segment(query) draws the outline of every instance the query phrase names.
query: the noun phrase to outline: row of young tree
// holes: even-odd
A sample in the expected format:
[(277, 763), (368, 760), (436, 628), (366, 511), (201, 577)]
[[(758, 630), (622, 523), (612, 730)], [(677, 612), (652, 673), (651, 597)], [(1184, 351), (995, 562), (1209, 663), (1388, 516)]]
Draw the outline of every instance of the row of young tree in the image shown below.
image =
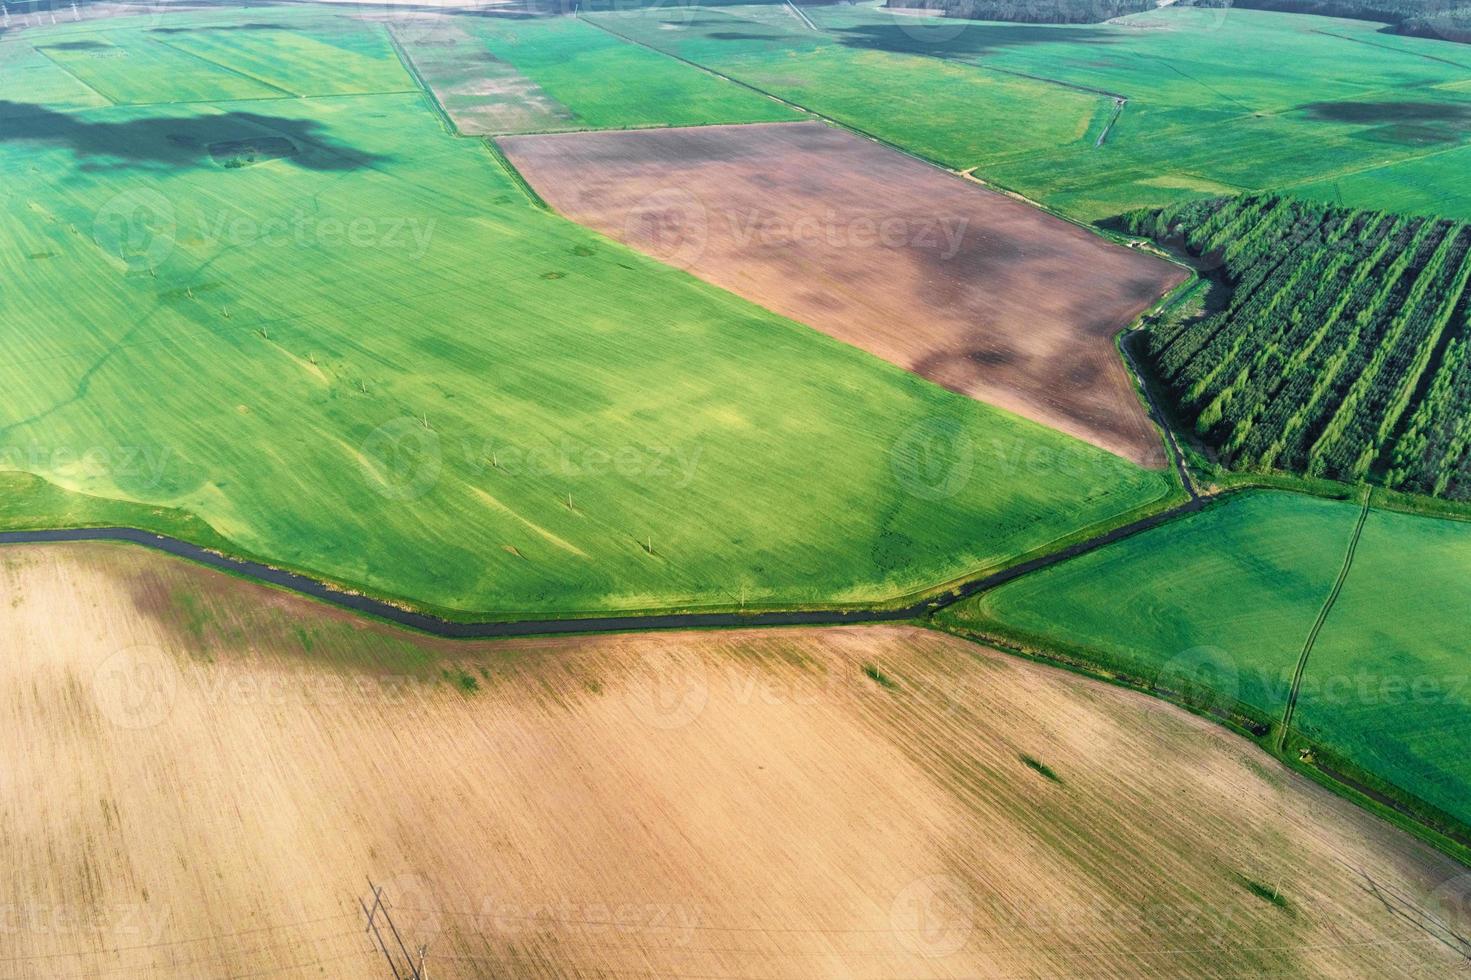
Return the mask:
[[(1390, 24), (1396, 33), (1471, 43), (1471, 0), (1179, 0), (1180, 5), (1215, 7), (1236, 7), (1375, 21)], [(932, 9), (947, 16), (973, 19), (1037, 23), (1098, 23), (1117, 17), (1158, 8), (1158, 0), (887, 0), (887, 6)]]
[(1157, 0), (888, 0), (887, 5), (893, 7), (934, 10), (945, 16), (981, 20), (1055, 24), (1078, 23), (1099, 23), (1113, 18), (1157, 8)]
[(1128, 214), (1122, 220), (1125, 230), (1189, 252), (1230, 295), (1198, 317), (1169, 321), (1150, 330), (1148, 354), (1155, 372), (1171, 389), (1180, 412), (1228, 466), (1302, 473), (1352, 481), (1372, 479), (1398, 489), (1471, 500), (1471, 300), (1471, 226), (1444, 220), (1355, 210), (1264, 194), (1200, 201)]
[(1248, 9), (1258, 9), (1373, 21), (1392, 25), (1395, 33), (1406, 35), (1444, 39), (1464, 43), (1471, 43), (1471, 3), (1466, 0), (1195, 0), (1201, 5), (1235, 6)]

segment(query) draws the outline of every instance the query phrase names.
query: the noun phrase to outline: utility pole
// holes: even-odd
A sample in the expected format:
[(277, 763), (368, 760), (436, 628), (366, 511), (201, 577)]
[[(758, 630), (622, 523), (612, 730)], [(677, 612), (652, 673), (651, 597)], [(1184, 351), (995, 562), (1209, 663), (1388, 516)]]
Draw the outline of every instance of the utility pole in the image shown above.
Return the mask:
[(367, 925), (365, 932), (373, 937), (374, 943), (384, 956), (394, 980), (425, 980), (424, 959), (428, 944), (419, 944), (417, 961), (409, 952), (385, 904), (383, 890), (368, 879), (373, 899), (371, 904), (360, 898), (359, 903), (366, 917)]

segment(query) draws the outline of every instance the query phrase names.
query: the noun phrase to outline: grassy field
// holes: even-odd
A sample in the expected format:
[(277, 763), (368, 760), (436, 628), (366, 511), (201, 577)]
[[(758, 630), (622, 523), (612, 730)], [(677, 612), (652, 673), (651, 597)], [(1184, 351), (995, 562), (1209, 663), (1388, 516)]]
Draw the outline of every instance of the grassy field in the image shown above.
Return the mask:
[(1466, 623), (1471, 596), (1471, 524), (1374, 511), (1364, 527), (1350, 576), (1313, 648), (1294, 722), (1312, 744), (1330, 746), (1334, 753), (1412, 792), (1471, 825), (1471, 769), (1465, 748), (1471, 744), (1471, 662), (1466, 653)]
[(576, 18), (429, 18), (396, 23), (394, 33), (452, 116), (466, 133), (492, 134), (782, 121), (802, 118), (802, 114), (750, 90), (624, 41)]
[(1241, 493), (1188, 517), (1003, 586), (941, 613), (942, 622), (987, 629), (1030, 643), (1058, 646), (1096, 663), (1168, 689), (1180, 683), (1198, 687), (1212, 706), (1239, 702), (1257, 719), (1269, 722), (1282, 714), (1294, 665), (1307, 634), (1340, 568), (1358, 510), (1353, 505), (1299, 494)]
[(0, 788), (29, 805), (0, 807), (8, 975), (373, 977), (387, 972), (364, 932), (358, 900), (376, 882), (409, 949), (427, 942), (430, 977), (641, 975), (797, 978), (1035, 976), (1448, 976), (1460, 960), (1439, 926), (1467, 898), (1464, 868), (1314, 785), (1212, 724), (1152, 699), (913, 628), (701, 632), (469, 644), (424, 640), (128, 546), (84, 545), (0, 548), (0, 629), (9, 642), (0, 670)]
[[(1243, 492), (1190, 517), (999, 588), (941, 614), (943, 622), (1004, 637), (1043, 650), (1052, 649), (1160, 687), (1170, 695), (1186, 694), (1210, 710), (1222, 710), (1239, 700), (1250, 716), (1273, 723), (1281, 718), (1301, 650), (1338, 576), (1359, 510), (1357, 503), (1277, 492)], [(1292, 725), (1303, 743), (1434, 806), (1471, 825), (1471, 767), (1465, 752), (1471, 692), (1462, 644), (1467, 593), (1461, 574), (1471, 553), (1471, 524), (1374, 510), (1362, 533), (1349, 574), (1310, 652)]]
[[(619, 31), (959, 168), (966, 168), (1080, 219), (1094, 220), (1130, 209), (1237, 190), (1303, 187), (1316, 196), (1364, 207), (1400, 207), (1471, 219), (1471, 203), (1461, 178), (1471, 126), (1465, 103), (1471, 60), (1464, 45), (1410, 38), (1383, 39), (1376, 24), (1243, 10), (1165, 9), (1104, 24), (1055, 26), (946, 21), (895, 14), (870, 7), (831, 6), (808, 9), (817, 31), (763, 7), (673, 8), (588, 16)], [(1117, 97), (1127, 103), (1100, 145)]]
[[(0, 467), (39, 476), (64, 489), (137, 504), (145, 525), (169, 531), (191, 513), (234, 549), (439, 610), (511, 615), (679, 606), (873, 602), (1001, 562), (1170, 494), (1169, 478), (931, 384), (535, 208), (481, 142), (449, 136), (421, 92), (232, 101), (242, 76), (226, 75), (214, 102), (62, 110), (11, 101), (0, 143), (9, 192), (0, 204), (0, 314), (7, 326), (7, 358), (0, 368)], [(375, 64), (354, 70), (374, 84), (411, 85), (376, 23), (337, 17), (282, 52), (268, 72), (247, 45), (253, 72), (284, 85), (315, 43), (341, 45)], [(93, 23), (6, 37), (0, 47), (87, 43)], [(105, 44), (152, 51), (146, 26), (109, 21)], [(170, 17), (170, 51), (213, 40), (188, 41), (189, 16)], [(35, 507), (7, 505), (17, 524), (53, 523)], [(81, 506), (65, 505), (52, 518), (64, 524)]]

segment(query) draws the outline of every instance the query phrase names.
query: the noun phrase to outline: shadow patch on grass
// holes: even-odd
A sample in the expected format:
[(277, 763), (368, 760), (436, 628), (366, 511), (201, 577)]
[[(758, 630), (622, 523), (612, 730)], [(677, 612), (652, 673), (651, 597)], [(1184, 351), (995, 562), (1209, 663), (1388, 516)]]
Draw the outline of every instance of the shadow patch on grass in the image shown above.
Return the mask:
[(1291, 915), (1295, 915), (1295, 910), (1291, 902), (1277, 889), (1238, 873), (1234, 876), (1246, 889), (1259, 898), (1281, 909)]
[(1023, 754), (1018, 756), (1026, 766), (1050, 781), (1060, 785), (1063, 781), (1052, 768), (1039, 760), (1029, 755)]
[(874, 664), (864, 664), (863, 669), (865, 676), (886, 690), (895, 691), (899, 690), (899, 685)]

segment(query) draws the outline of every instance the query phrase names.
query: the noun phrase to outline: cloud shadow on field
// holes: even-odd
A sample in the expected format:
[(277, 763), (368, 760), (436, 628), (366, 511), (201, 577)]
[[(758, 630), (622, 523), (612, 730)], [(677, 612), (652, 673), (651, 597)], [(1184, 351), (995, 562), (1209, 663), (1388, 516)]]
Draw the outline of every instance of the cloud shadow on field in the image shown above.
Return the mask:
[(89, 40), (79, 40), (36, 45), (43, 50), (72, 51), (110, 50), (111, 45)]
[[(1078, 43), (1111, 44), (1119, 42), (1118, 35), (1107, 30), (1069, 25), (1055, 28), (1020, 25), (984, 24), (960, 19), (911, 17), (896, 13), (893, 24), (867, 24), (831, 30), (842, 45), (856, 48), (948, 58), (993, 54), (1009, 48), (1051, 43), (1074, 44)], [(900, 21), (913, 20), (912, 25)]]
[(756, 41), (775, 42), (789, 39), (791, 35), (765, 34), (760, 34), (732, 31), (709, 32), (706, 36), (711, 39), (726, 41)]
[(83, 170), (105, 170), (120, 166), (181, 169), (216, 166), (209, 149), (212, 144), (269, 137), (285, 137), (299, 149), (288, 162), (303, 169), (334, 172), (355, 170), (384, 162), (389, 158), (333, 141), (321, 122), (237, 111), (205, 116), (153, 116), (117, 121), (90, 121), (76, 114), (57, 112), (36, 104), (0, 100), (0, 119), (7, 120), (0, 130), (0, 144), (25, 141), (67, 147), (80, 161)]
[(293, 29), (289, 24), (266, 22), (249, 22), (235, 25), (212, 25), (196, 27), (161, 27), (149, 29), (148, 33), (155, 33), (167, 35), (182, 34), (203, 34), (219, 32), (252, 31), (289, 31)]
[(1388, 101), (1372, 102), (1350, 101), (1329, 101), (1306, 104), (1298, 108), (1315, 119), (1330, 122), (1381, 125), (1395, 125), (1412, 124), (1471, 125), (1471, 103), (1459, 103), (1416, 101)]

